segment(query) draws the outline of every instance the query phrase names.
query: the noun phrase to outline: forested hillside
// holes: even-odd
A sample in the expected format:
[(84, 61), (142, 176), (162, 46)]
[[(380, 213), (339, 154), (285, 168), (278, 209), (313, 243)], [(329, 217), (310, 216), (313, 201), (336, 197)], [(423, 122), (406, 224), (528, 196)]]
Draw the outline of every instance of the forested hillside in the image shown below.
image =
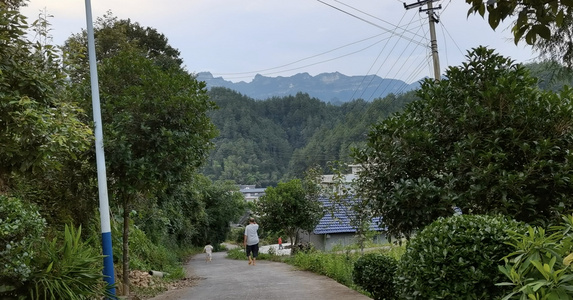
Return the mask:
[(211, 99), (220, 108), (211, 113), (211, 120), (220, 131), (220, 135), (214, 140), (215, 148), (210, 155), (203, 173), (213, 180), (232, 180), (240, 184), (254, 184), (261, 186), (273, 185), (283, 179), (299, 176), (309, 167), (318, 164), (326, 170), (327, 161), (348, 161), (350, 148), (364, 141), (370, 126), (378, 120), (386, 117), (415, 99), (413, 92), (398, 96), (392, 95), (369, 102), (357, 100), (338, 106), (326, 103), (301, 92), (297, 95), (258, 101), (225, 88), (213, 88), (209, 91)]
[[(328, 173), (328, 162), (337, 161), (350, 162), (349, 154), (352, 148), (365, 141), (371, 125), (395, 112), (402, 110), (405, 105), (417, 99), (414, 91), (398, 95), (391, 94), (371, 102), (356, 100), (337, 106), (302, 93), (292, 96), (276, 97), (261, 101), (253, 99), (230, 89), (214, 86), (208, 93), (218, 107), (210, 116), (214, 124), (220, 131), (220, 135), (214, 140), (215, 146), (202, 172), (213, 180), (232, 180), (239, 184), (255, 184), (262, 187), (273, 185), (282, 180), (300, 176), (308, 168), (318, 164)], [(539, 88), (555, 91), (572, 82), (562, 68), (557, 68), (549, 62), (527, 64), (533, 76), (539, 77)]]

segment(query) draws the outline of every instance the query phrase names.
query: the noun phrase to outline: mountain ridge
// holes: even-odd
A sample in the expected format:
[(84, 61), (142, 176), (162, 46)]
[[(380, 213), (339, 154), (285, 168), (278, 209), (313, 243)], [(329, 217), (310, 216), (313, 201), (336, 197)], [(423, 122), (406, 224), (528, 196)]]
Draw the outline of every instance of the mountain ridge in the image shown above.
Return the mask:
[(221, 77), (215, 77), (209, 72), (201, 72), (197, 74), (197, 80), (205, 82), (208, 89), (215, 87), (225, 87), (257, 100), (264, 100), (275, 97), (293, 96), (300, 92), (309, 94), (311, 96), (325, 102), (335, 104), (342, 104), (357, 99), (363, 99), (367, 101), (371, 101), (376, 98), (382, 98), (390, 94), (398, 94), (410, 91), (419, 87), (419, 82), (408, 84), (401, 80), (382, 78), (376, 75), (352, 76), (348, 76), (338, 72), (324, 73), (313, 76), (305, 72), (286, 77), (281, 76), (273, 77), (268, 77), (257, 73), (251, 82), (240, 81), (235, 83), (227, 80)]

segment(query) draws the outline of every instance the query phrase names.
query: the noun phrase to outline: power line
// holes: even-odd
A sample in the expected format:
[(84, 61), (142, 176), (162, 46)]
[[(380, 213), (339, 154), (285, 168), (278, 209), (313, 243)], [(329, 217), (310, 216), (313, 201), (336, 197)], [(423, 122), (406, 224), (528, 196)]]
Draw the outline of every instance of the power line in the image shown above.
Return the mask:
[[(320, 0), (315, 0), (317, 1), (332, 8), (342, 12), (360, 20), (365, 22), (374, 26), (390, 33), (394, 32), (393, 31), (393, 30), (388, 29), (377, 24), (360, 17), (344, 10)], [(400, 37), (415, 43), (419, 43), (417, 41), (413, 40), (410, 38), (403, 35), (397, 35)]]
[[(387, 24), (395, 27), (395, 29), (400, 27), (397, 25), (395, 25), (382, 19), (363, 11), (358, 9), (354, 7), (344, 3), (338, 0), (333, 0), (336, 2), (353, 9), (364, 14), (380, 21)], [(423, 38), (423, 36), (418, 35), (418, 34), (408, 30), (405, 27), (404, 31), (412, 34), (415, 36)]]
[[(392, 70), (398, 62), (398, 60), (395, 60), (394, 64), (392, 66), (386, 73), (387, 75), (383, 77), (390, 77), (389, 75)], [(375, 94), (381, 86), (382, 82), (380, 82), (373, 93), (371, 95), (369, 99), (370, 101), (374, 96)], [(385, 94), (383, 93), (388, 89), (389, 85), (387, 85), (381, 94)], [(405, 48), (407, 48), (413, 43), (408, 43)], [(399, 44), (397, 43), (396, 43), (393, 48), (392, 50)], [(409, 60), (411, 56), (410, 54), (406, 60)], [(419, 27), (418, 30), (419, 31), (422, 27)], [(379, 71), (382, 67), (382, 64), (379, 69)], [(413, 20), (415, 16), (413, 16), (412, 19)], [(405, 50), (401, 52), (403, 54)], [(414, 50), (418, 48), (416, 47), (415, 47)], [(412, 23), (411, 21), (410, 24)]]
[(296, 64), (300, 62), (321, 56), (353, 45), (372, 39), (388, 33), (381, 33), (376, 35), (356, 41), (342, 46), (337, 47), (333, 49), (323, 52), (304, 58), (285, 64), (278, 66), (265, 69), (245, 72), (225, 73), (217, 73), (213, 75), (223, 76), (224, 75), (241, 75), (257, 73), (261, 73), (286, 67)]
[[(370, 67), (367, 72), (368, 75), (382, 54), (388, 44), (387, 42), (379, 53), (375, 60)], [(370, 80), (369, 82), (363, 90), (359, 98), (362, 98), (363, 95), (366, 90), (370, 85), (372, 82), (374, 78), (374, 75)], [(355, 90), (353, 93), (352, 98), (353, 98), (356, 93), (356, 92), (362, 85), (366, 79), (366, 75), (362, 80), (360, 84)], [(404, 18), (405, 14), (404, 14), (400, 20), (399, 22), (400, 24), (403, 18)]]
[[(312, 66), (328, 62), (335, 60), (355, 54), (361, 52), (378, 44), (389, 38), (384, 38), (384, 39), (377, 41), (376, 42), (361, 49), (342, 55), (329, 59), (309, 64), (298, 67), (283, 70), (274, 72), (269, 72), (262, 74), (265, 75), (271, 75), (285, 72), (297, 70), (311, 66)], [(233, 79), (244, 78), (244, 76), (241, 76), (237, 77), (228, 77), (228, 79)]]

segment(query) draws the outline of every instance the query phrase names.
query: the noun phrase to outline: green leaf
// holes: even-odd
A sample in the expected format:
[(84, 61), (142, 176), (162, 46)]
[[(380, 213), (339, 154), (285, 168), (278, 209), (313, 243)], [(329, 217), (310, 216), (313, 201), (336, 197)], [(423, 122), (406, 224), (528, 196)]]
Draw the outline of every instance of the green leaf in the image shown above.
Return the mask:
[(556, 25), (559, 27), (561, 27), (563, 23), (564, 17), (564, 10), (562, 9), (560, 9), (556, 16), (555, 21)]
[(46, 270), (46, 271), (48, 274), (51, 270), (53, 266), (53, 262), (51, 262), (48, 266)]
[[(534, 25), (531, 30), (530, 32), (533, 32), (538, 35), (547, 40), (549, 40), (551, 37), (551, 32), (548, 26), (540, 25)], [(535, 43), (535, 39), (533, 39), (533, 43)]]
[(491, 28), (495, 30), (499, 24), (500, 23), (500, 19), (499, 12), (496, 10), (489, 10), (488, 21)]

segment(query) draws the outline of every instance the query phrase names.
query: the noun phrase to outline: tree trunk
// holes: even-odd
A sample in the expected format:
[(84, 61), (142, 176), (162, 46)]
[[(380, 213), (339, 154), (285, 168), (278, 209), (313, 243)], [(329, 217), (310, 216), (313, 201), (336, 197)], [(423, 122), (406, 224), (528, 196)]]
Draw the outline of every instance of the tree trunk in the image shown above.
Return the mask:
[(129, 255), (128, 257), (129, 249), (128, 239), (129, 237), (129, 210), (128, 206), (129, 202), (128, 197), (125, 197), (123, 203), (123, 290), (125, 296), (129, 296), (130, 291), (129, 288), (130, 283), (129, 276)]

